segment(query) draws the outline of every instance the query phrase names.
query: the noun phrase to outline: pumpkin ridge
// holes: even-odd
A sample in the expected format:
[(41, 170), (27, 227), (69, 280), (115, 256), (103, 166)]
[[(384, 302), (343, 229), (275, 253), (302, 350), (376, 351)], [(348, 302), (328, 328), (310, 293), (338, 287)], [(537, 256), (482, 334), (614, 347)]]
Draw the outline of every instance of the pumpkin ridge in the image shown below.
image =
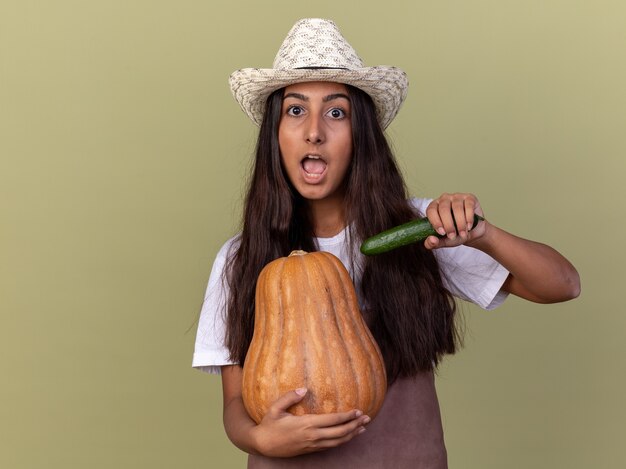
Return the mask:
[[(268, 273), (270, 280), (266, 284), (267, 291), (270, 292), (272, 302), (265, 301), (266, 329), (262, 335), (268, 339), (264, 341), (264, 347), (261, 355), (263, 358), (262, 366), (257, 366), (257, 379), (264, 380), (276, 372), (276, 363), (273, 359), (273, 350), (282, 343), (284, 332), (284, 326), (285, 318), (281, 308), (281, 300), (282, 298), (280, 294), (271, 294), (275, 291), (280, 292), (282, 288), (281, 282), (277, 281), (280, 277), (284, 268), (284, 260), (276, 263), (273, 263)], [(269, 389), (266, 396), (265, 405), (265, 413), (267, 409), (279, 395), (280, 391), (274, 387)]]
[[(346, 299), (347, 309), (356, 308), (358, 315), (347, 314), (352, 326), (347, 328), (348, 333), (353, 332), (359, 345), (358, 351), (362, 354), (368, 354), (370, 347), (367, 334), (364, 337), (361, 333), (369, 331), (363, 331), (363, 324), (361, 312), (355, 297), (352, 296), (353, 292), (347, 287), (353, 283), (346, 284), (345, 269), (342, 264), (338, 265), (339, 260), (331, 259), (331, 263), (339, 280), (338, 283), (343, 293), (342, 298)], [(357, 367), (355, 364), (354, 357), (351, 357), (351, 365), (355, 371), (353, 374), (357, 379), (357, 384), (356, 388), (357, 396), (357, 402), (362, 402), (363, 390), (363, 376), (356, 372)], [(373, 401), (377, 401), (376, 385), (372, 380), (365, 380), (369, 382), (369, 390), (372, 395), (376, 397)], [(369, 360), (366, 360), (361, 356), (359, 361), (362, 369), (363, 362), (368, 365)], [(375, 376), (371, 366), (369, 366), (369, 372), (370, 376)], [(369, 409), (359, 409), (367, 413)]]
[(266, 301), (258, 301), (263, 297), (267, 297), (266, 292), (271, 292), (273, 288), (272, 281), (275, 277), (274, 272), (280, 268), (279, 264), (274, 263), (267, 268), (258, 279), (262, 280), (259, 296), (256, 301), (255, 309), (260, 308), (259, 334), (259, 340), (253, 340), (248, 354), (256, 355), (256, 362), (252, 368), (254, 372), (250, 377), (251, 382), (250, 385), (255, 389), (254, 394), (260, 397), (260, 401), (259, 408), (255, 409), (257, 421), (260, 421), (268, 406), (275, 398), (273, 394), (276, 390), (263, 386), (259, 383), (268, 376), (267, 371), (271, 351), (275, 345), (277, 333), (283, 329), (275, 326), (276, 321), (280, 327), (281, 325), (279, 320), (271, 314), (272, 304), (268, 305)]
[[(283, 297), (284, 289), (281, 281), (276, 281), (276, 287), (277, 291), (275, 297), (277, 302), (275, 314), (281, 319), (279, 329), (280, 337), (277, 344), (277, 348), (273, 346), (268, 353), (268, 357), (270, 357), (274, 350), (281, 350), (284, 345), (285, 339), (285, 324), (287, 320), (284, 313), (283, 304)], [(283, 365), (280, 360), (276, 363), (275, 370), (269, 370), (280, 376), (283, 366)], [(286, 266), (286, 260), (283, 260), (280, 265), (280, 270), (276, 274), (278, 279), (281, 278)], [(282, 391), (279, 380), (277, 392), (278, 395), (282, 394)]]
[[(304, 371), (303, 375), (305, 378), (304, 384), (308, 389), (307, 395), (304, 398), (297, 406), (301, 408), (301, 413), (306, 413), (307, 407), (315, 405), (315, 401), (316, 395), (315, 390), (311, 388), (309, 381), (310, 374), (315, 371), (315, 367), (311, 366), (312, 362), (310, 352), (310, 347), (307, 339), (299, 342), (300, 348), (300, 355), (303, 361), (302, 366)], [(303, 313), (305, 309), (302, 304), (298, 307), (299, 322), (308, 332), (310, 328), (308, 324), (308, 315)], [(298, 264), (298, 273), (306, 275), (306, 267), (303, 255), (298, 255), (294, 257), (293, 262)]]
[(248, 373), (244, 372), (245, 386), (248, 390), (248, 397), (255, 396), (252, 401), (256, 403), (255, 408), (248, 411), (255, 421), (259, 422), (267, 411), (269, 407), (280, 395), (280, 389), (275, 386), (268, 386), (266, 381), (278, 370), (273, 355), (276, 345), (281, 345), (284, 331), (284, 316), (281, 304), (281, 296), (273, 294), (275, 289), (280, 291), (280, 282), (276, 281), (281, 275), (284, 268), (284, 262), (278, 259), (268, 263), (259, 276), (255, 308), (259, 310), (255, 315), (255, 331), (247, 355), (255, 365), (248, 364), (244, 369), (254, 370)]
[[(347, 287), (347, 285), (352, 285), (352, 281), (342, 264), (338, 265), (341, 261), (335, 258), (331, 258), (332, 263), (337, 274), (340, 280), (338, 283), (343, 291), (344, 295), (348, 302), (353, 302), (355, 307), (360, 315), (349, 315), (352, 320), (354, 330), (362, 333), (355, 334), (358, 338), (363, 353), (367, 355), (371, 355), (378, 358), (378, 366), (382, 368), (384, 374), (385, 366), (374, 338), (366, 324), (359, 307), (355, 291)], [(366, 382), (369, 383), (369, 391), (372, 397), (371, 400), (373, 409), (379, 403), (381, 396), (379, 389), (379, 383), (372, 379), (367, 379)], [(367, 367), (371, 378), (379, 375), (372, 360), (363, 359), (362, 361)], [(357, 390), (360, 399), (362, 391), (362, 387), (357, 385)], [(367, 409), (360, 409), (365, 412)], [(361, 376), (355, 373), (355, 376)]]
[[(332, 360), (336, 353), (341, 354), (341, 358), (337, 361), (348, 362), (353, 376), (355, 371), (350, 353), (343, 347), (333, 348), (333, 353), (328, 353), (330, 345), (326, 339), (330, 334), (325, 329), (334, 326), (334, 330), (341, 339), (340, 344), (345, 344), (343, 331), (338, 319), (336, 305), (334, 296), (327, 286), (330, 282), (325, 272), (327, 257), (324, 252), (320, 252), (311, 258), (311, 264), (315, 265), (317, 274), (320, 278), (319, 282), (324, 284), (323, 292), (325, 301), (331, 304), (332, 310), (328, 311), (327, 316), (333, 322), (330, 325), (328, 321), (321, 322), (324, 302), (320, 301), (319, 292), (313, 295), (319, 319), (319, 326), (321, 338), (320, 342), (326, 345), (323, 356), (326, 363), (326, 367), (332, 377), (332, 382), (336, 384), (333, 388), (335, 402), (339, 403), (346, 401), (346, 395), (340, 395), (343, 389), (342, 385), (345, 381)], [(335, 407), (333, 411), (345, 411), (350, 409), (339, 408)]]
[(300, 308), (294, 307), (294, 301), (298, 301), (298, 296), (289, 285), (285, 286), (285, 282), (292, 280), (291, 269), (300, 256), (283, 258), (282, 268), (278, 276), (280, 278), (278, 291), (276, 295), (279, 299), (279, 311), (282, 317), (280, 347), (271, 349), (270, 356), (277, 350), (289, 350), (290, 353), (277, 354), (276, 370), (268, 370), (277, 376), (277, 391), (279, 395), (305, 385), (306, 367), (309, 365), (305, 362), (299, 364), (294, 361), (296, 357), (303, 357), (306, 352), (305, 346), (292, 329), (296, 328), (299, 321)]
[[(345, 345), (347, 338), (349, 341), (351, 331), (350, 327), (346, 327), (344, 323), (349, 321), (351, 315), (337, 308), (338, 305), (335, 297), (330, 290), (326, 290), (326, 296), (328, 301), (332, 304), (333, 314), (330, 315), (335, 325), (337, 332), (341, 339), (341, 343)], [(356, 377), (357, 384), (354, 398), (353, 407), (356, 407), (361, 401), (361, 378), (360, 374), (356, 372), (355, 360), (353, 354), (348, 352), (346, 348), (342, 347), (341, 351), (346, 360), (349, 365), (351, 371), (350, 375)], [(325, 264), (330, 264), (333, 274), (338, 274), (337, 267), (330, 256), (324, 254), (322, 258)], [(338, 402), (342, 399), (339, 395), (339, 386), (336, 391)], [(321, 260), (316, 260), (319, 268)], [(337, 312), (342, 311), (341, 317)], [(332, 285), (335, 282), (328, 282)], [(342, 409), (346, 411), (351, 409)], [(349, 310), (348, 304), (346, 309)], [(344, 401), (346, 396), (343, 395)], [(345, 287), (342, 289), (345, 291)], [(346, 321), (346, 315), (348, 320)], [(335, 371), (333, 366), (333, 372)]]
[[(322, 381), (332, 373), (328, 366), (323, 353), (323, 342), (319, 339), (324, 337), (321, 329), (319, 317), (320, 310), (316, 291), (314, 278), (318, 278), (309, 272), (309, 265), (314, 258), (311, 252), (308, 262), (304, 261), (303, 257), (300, 257), (300, 268), (299, 272), (302, 276), (303, 283), (309, 287), (302, 295), (306, 302), (302, 306), (302, 310), (308, 313), (303, 315), (302, 325), (306, 328), (304, 357), (307, 362), (306, 376), (307, 378), (307, 385), (312, 384), (317, 384), (317, 386), (311, 386), (307, 398), (306, 407), (313, 408), (319, 408), (323, 403), (326, 396), (324, 393), (325, 386)], [(322, 380), (316, 379), (311, 379), (311, 375), (316, 375)]]

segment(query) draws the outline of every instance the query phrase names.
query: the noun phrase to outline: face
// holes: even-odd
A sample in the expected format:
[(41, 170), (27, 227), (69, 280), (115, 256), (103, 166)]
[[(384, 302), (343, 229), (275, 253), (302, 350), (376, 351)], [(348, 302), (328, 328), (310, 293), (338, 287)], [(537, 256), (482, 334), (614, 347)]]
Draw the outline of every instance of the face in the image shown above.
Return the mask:
[(342, 201), (344, 193), (343, 184), (352, 156), (351, 107), (350, 99), (345, 85), (331, 82), (309, 82), (291, 85), (285, 89), (278, 132), (279, 143), (283, 165), (291, 182), (299, 193), (310, 202), (325, 200)]

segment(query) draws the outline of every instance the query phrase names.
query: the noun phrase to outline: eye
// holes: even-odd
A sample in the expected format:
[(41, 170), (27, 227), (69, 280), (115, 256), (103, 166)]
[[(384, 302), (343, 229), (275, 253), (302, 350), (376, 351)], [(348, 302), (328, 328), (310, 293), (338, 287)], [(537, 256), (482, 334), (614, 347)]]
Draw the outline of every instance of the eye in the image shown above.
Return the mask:
[(340, 108), (331, 108), (327, 113), (327, 115), (334, 119), (342, 119), (346, 117), (346, 114), (344, 110)]
[(293, 106), (289, 106), (286, 112), (288, 115), (295, 116), (299, 116), (304, 112), (303, 108), (297, 105), (291, 105)]

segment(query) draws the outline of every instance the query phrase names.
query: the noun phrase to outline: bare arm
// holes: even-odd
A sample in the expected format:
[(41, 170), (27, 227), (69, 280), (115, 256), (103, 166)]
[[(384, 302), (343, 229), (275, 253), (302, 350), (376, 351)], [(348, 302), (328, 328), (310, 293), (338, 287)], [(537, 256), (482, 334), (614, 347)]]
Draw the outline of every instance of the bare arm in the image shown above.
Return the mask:
[(503, 286), (506, 291), (531, 301), (539, 303), (552, 303), (566, 301), (577, 297), (580, 292), (580, 280), (577, 272), (571, 263), (555, 250), (549, 246), (517, 237), (486, 222), (484, 237), (469, 245), (481, 250), (500, 262), (511, 273)]
[(242, 369), (237, 366), (222, 366), (221, 370), (223, 393), (223, 415), (224, 427), (228, 437), (238, 448), (250, 454), (259, 454), (256, 443), (253, 437), (253, 431), (256, 424), (248, 415), (243, 404), (241, 393), (241, 389)]
[[(475, 229), (469, 231), (475, 213), (483, 214), (478, 200), (471, 194), (444, 194), (429, 205), (426, 214), (437, 231), (448, 236), (440, 239), (434, 236), (429, 237), (425, 242), (425, 246), (430, 249), (455, 246), (465, 244), (489, 254), (509, 271), (510, 275), (503, 286), (504, 290), (531, 301), (541, 303), (552, 303), (570, 300), (577, 297), (580, 292), (580, 281), (578, 273), (572, 264), (554, 249), (547, 245), (517, 237), (485, 221), (478, 224)], [(456, 220), (460, 228), (457, 232), (454, 226)]]
[(295, 390), (282, 395), (271, 407), (259, 426), (250, 418), (245, 409), (241, 393), (242, 367), (234, 366), (222, 366), (223, 403), (224, 409), (223, 417), (225, 430), (229, 438), (237, 447), (250, 454), (259, 454), (276, 457), (289, 457), (334, 447), (346, 442), (365, 430), (365, 425), (371, 420), (356, 409), (348, 412), (318, 415), (293, 416), (286, 410), (305, 396), (307, 390)]

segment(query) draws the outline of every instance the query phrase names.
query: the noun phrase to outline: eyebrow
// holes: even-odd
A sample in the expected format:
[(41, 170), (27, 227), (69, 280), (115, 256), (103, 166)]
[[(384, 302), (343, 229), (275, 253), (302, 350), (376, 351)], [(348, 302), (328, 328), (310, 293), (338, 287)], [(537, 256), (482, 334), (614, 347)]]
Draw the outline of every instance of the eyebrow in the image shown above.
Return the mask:
[[(343, 93), (336, 93), (325, 96), (322, 100), (325, 103), (337, 99), (342, 98), (350, 101), (349, 96)], [(308, 97), (302, 94), (298, 93), (292, 93), (285, 94), (282, 99), (291, 98), (295, 98), (306, 102), (310, 100)]]

